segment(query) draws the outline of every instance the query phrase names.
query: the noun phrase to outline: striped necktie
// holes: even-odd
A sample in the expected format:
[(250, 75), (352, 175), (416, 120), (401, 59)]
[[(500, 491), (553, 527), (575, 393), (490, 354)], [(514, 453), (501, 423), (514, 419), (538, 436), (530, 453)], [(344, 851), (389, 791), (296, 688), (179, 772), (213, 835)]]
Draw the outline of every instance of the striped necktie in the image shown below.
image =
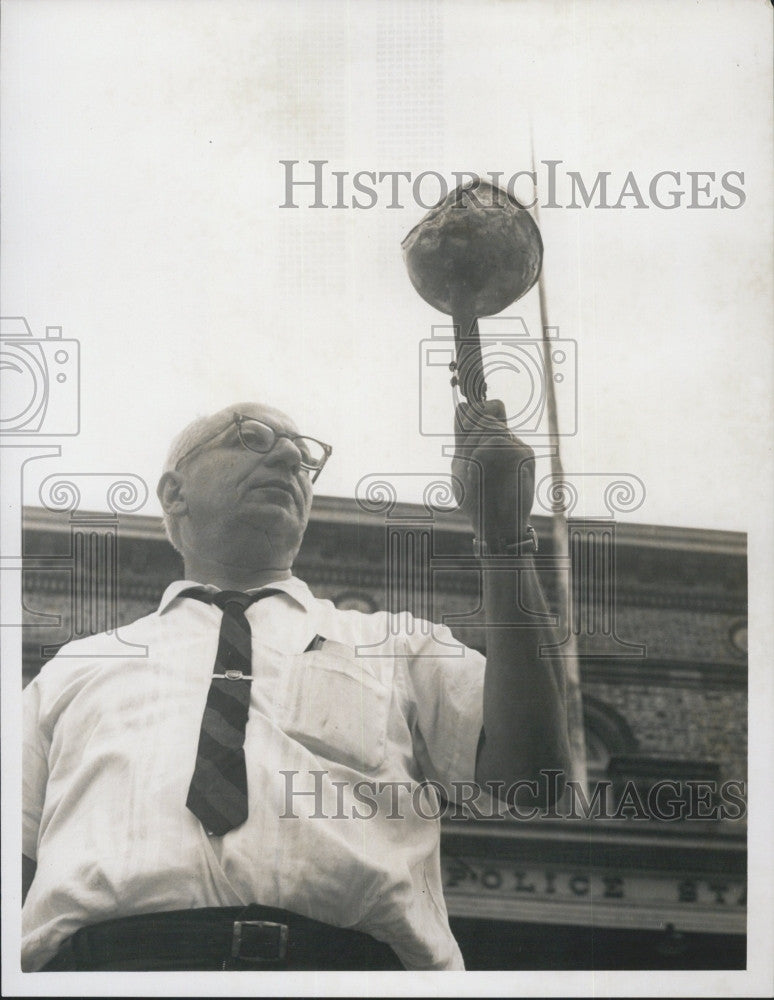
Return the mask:
[(187, 797), (186, 805), (201, 822), (209, 834), (222, 836), (245, 821), (248, 814), (247, 781), (244, 747), (245, 731), (249, 708), (252, 676), (251, 631), (245, 612), (252, 603), (282, 591), (269, 589), (253, 594), (231, 591), (212, 592), (202, 588), (190, 588), (180, 594), (214, 604), (223, 610), (216, 659), (201, 725), (195, 766)]

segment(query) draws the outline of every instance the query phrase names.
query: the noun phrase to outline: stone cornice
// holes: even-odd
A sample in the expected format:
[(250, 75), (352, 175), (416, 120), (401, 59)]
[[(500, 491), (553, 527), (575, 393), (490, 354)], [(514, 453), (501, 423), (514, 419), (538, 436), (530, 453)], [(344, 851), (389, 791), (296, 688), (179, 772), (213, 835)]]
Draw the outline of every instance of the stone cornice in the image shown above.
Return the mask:
[(530, 859), (559, 861), (587, 865), (593, 863), (612, 868), (619, 865), (634, 868), (733, 874), (743, 875), (746, 870), (746, 830), (729, 822), (707, 824), (697, 820), (695, 832), (688, 820), (672, 824), (654, 821), (585, 821), (560, 819), (520, 822), (516, 820), (444, 820), (442, 827), (443, 842), (450, 857), (461, 854), (528, 863)]
[(739, 661), (692, 661), (668, 659), (644, 658), (640, 660), (623, 658), (595, 659), (591, 656), (580, 660), (579, 665), (583, 683), (644, 684), (659, 686), (674, 686), (693, 688), (725, 688), (746, 690), (748, 681), (748, 666), (746, 659)]
[[(653, 525), (628, 522), (616, 522), (616, 540), (622, 547), (704, 553), (742, 557), (746, 556), (746, 537), (745, 533), (662, 525)], [(384, 526), (384, 515), (366, 512), (351, 498), (316, 496), (312, 507), (311, 524), (339, 524), (347, 526), (357, 525), (370, 529), (378, 529)], [(144, 539), (166, 541), (161, 517), (136, 514), (120, 514), (119, 519), (122, 537)], [(23, 512), (24, 528), (30, 530), (69, 531), (68, 516), (38, 507), (25, 507)], [(471, 531), (466, 519), (457, 511), (438, 509), (437, 530), (455, 535), (470, 535)], [(427, 518), (429, 510), (422, 505), (405, 503), (396, 508), (407, 520), (415, 523)], [(550, 536), (551, 518), (537, 515), (532, 518), (539, 535), (545, 538)], [(103, 512), (85, 512), (79, 512), (79, 519), (85, 519), (92, 513), (95, 517), (106, 516)]]
[[(624, 523), (616, 525), (616, 600), (619, 608), (666, 609), (744, 616), (747, 610), (745, 557), (746, 541), (744, 534)], [(314, 585), (350, 589), (357, 585), (379, 602), (386, 588), (384, 515), (364, 512), (354, 501), (330, 497), (316, 497), (310, 527), (296, 564), (297, 572)], [(435, 532), (432, 560), (433, 585), (440, 597), (478, 595), (477, 567), (469, 555), (467, 526), (458, 512), (444, 512)], [(172, 569), (176, 556), (166, 540), (160, 518), (134, 514), (112, 515), (94, 511), (94, 519), (107, 519), (118, 526), (119, 546), (142, 546), (148, 553), (141, 563), (153, 577), (153, 587)], [(27, 535), (37, 536), (39, 543), (28, 547), (34, 551), (51, 547), (60, 549), (72, 531), (69, 516), (39, 508), (25, 508), (24, 525)], [(550, 522), (545, 518), (534, 519), (543, 547), (536, 559), (549, 601), (555, 600), (557, 564), (551, 554)], [(121, 593), (132, 599), (140, 587), (143, 599), (149, 578), (132, 572), (132, 557), (121, 560)], [(417, 504), (399, 506), (401, 517), (393, 523), (396, 529), (410, 530), (420, 525), (427, 508)], [(25, 561), (28, 570), (56, 568), (46, 565), (47, 556), (30, 554)], [(78, 523), (87, 531), (90, 512), (79, 512)], [(44, 544), (46, 534), (57, 544)]]

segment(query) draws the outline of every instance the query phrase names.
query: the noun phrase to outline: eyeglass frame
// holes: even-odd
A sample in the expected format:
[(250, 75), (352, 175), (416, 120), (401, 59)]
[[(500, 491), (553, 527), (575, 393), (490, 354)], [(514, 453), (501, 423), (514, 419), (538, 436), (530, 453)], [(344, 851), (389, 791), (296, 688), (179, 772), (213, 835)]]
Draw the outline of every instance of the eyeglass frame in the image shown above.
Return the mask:
[[(235, 412), (228, 424), (204, 440), (199, 442), (181, 456), (176, 462), (173, 471), (178, 471), (182, 462), (198, 449), (203, 447), (235, 425), (237, 429), (240, 444), (247, 450), (255, 454), (270, 454), (279, 438), (286, 438), (294, 442), (299, 438), (313, 441), (323, 448), (324, 456), (321, 463), (318, 467), (310, 466), (301, 459), (300, 465), (311, 474), (311, 483), (314, 484), (319, 476), (333, 451), (333, 447), (309, 435), (295, 434), (290, 434), (278, 431), (268, 423), (255, 417), (249, 417)], [(275, 437), (268, 451), (257, 451), (246, 444), (242, 435), (242, 424), (248, 421), (253, 421), (269, 429)]]

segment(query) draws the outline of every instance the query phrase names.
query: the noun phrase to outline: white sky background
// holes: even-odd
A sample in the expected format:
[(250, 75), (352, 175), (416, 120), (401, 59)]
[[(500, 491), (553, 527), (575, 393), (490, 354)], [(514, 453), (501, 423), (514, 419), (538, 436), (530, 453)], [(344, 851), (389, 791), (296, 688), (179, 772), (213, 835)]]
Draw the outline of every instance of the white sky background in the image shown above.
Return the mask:
[[(39, 503), (33, 484), (52, 472), (134, 472), (152, 486), (145, 514), (160, 511), (153, 490), (169, 437), (192, 417), (242, 399), (265, 399), (292, 413), (302, 429), (335, 445), (318, 492), (351, 497), (366, 473), (444, 472), (443, 439), (419, 434), (419, 382), (438, 421), (453, 425), (448, 373), (419, 371), (419, 345), (434, 323), (448, 322), (413, 291), (402, 261), (400, 240), (425, 212), (405, 195), (403, 210), (389, 210), (386, 183), (373, 210), (312, 209), (302, 188), (299, 209), (284, 209), (282, 159), (329, 159), (327, 170), (491, 171), (529, 170), (531, 122), (537, 159), (556, 159), (591, 183), (599, 170), (609, 171), (613, 202), (630, 169), (644, 189), (659, 170), (689, 171), (744, 171), (745, 204), (737, 210), (544, 209), (540, 216), (550, 322), (579, 344), (579, 433), (562, 444), (566, 471), (635, 474), (646, 484), (647, 501), (629, 520), (748, 531), (771, 480), (771, 9), (763, 2), (428, 3), (262, 2), (11, 0), (3, 5), (3, 315), (25, 315), (37, 337), (51, 324), (82, 344), (82, 433), (62, 442), (62, 458), (36, 461), (26, 502)], [(505, 314), (525, 317), (535, 337), (539, 333), (536, 289)], [(564, 383), (558, 401), (565, 422), (571, 399)], [(575, 513), (596, 513), (600, 505), (587, 497)], [(403, 484), (403, 499), (421, 499)], [(98, 493), (85, 506), (103, 506)]]

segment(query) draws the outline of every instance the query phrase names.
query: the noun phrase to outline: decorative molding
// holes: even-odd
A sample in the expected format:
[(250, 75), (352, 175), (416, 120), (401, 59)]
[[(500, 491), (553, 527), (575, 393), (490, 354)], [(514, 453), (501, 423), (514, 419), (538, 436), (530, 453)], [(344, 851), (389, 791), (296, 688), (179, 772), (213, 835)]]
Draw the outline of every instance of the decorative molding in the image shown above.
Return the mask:
[[(635, 586), (619, 584), (616, 588), (617, 607), (622, 608), (629, 607), (701, 611), (745, 616), (747, 609), (746, 599), (719, 589), (714, 593), (694, 592), (687, 588), (666, 587), (650, 590), (641, 589)], [(337, 584), (357, 576), (359, 583), (377, 590), (385, 590), (385, 570), (383, 564), (376, 568), (368, 563), (338, 565), (304, 558), (303, 553), (297, 565), (310, 582)], [(437, 588), (439, 594), (460, 595), (476, 595), (479, 589), (478, 568), (468, 560), (445, 557), (436, 565), (437, 574), (443, 574), (443, 586)], [(556, 587), (549, 578), (543, 582), (549, 602), (555, 598)]]
[[(622, 548), (645, 550), (700, 553), (716, 556), (729, 556), (745, 559), (747, 552), (747, 535), (741, 532), (689, 528), (664, 525), (651, 525), (623, 521), (617, 522), (617, 541)], [(370, 531), (384, 526), (384, 516), (368, 514), (353, 499), (325, 496), (315, 496), (310, 525), (337, 524), (349, 527), (355, 526)], [(121, 516), (121, 532), (124, 537), (139, 537), (168, 544), (160, 517), (134, 514)], [(23, 510), (24, 528), (30, 530), (67, 530), (67, 521), (41, 508), (26, 506)], [(439, 517), (437, 528), (439, 534), (473, 536), (469, 525), (461, 512), (440, 508), (435, 511)], [(548, 544), (551, 534), (551, 518), (536, 514), (533, 519), (537, 534)], [(409, 515), (413, 507), (415, 519), (427, 513), (425, 504), (399, 504)]]
[[(641, 590), (635, 587), (619, 585), (616, 589), (617, 606), (621, 609), (629, 607), (714, 613), (744, 617), (747, 612), (747, 601), (722, 590), (712, 594), (693, 592), (685, 589), (663, 588), (656, 591)], [(351, 588), (355, 578), (359, 587), (383, 593), (387, 590), (383, 564), (376, 568), (366, 563), (337, 564), (330, 561), (307, 560), (301, 555), (295, 570), (310, 583)], [(477, 570), (469, 565), (451, 563), (443, 568), (443, 586), (435, 587), (438, 596), (476, 596), (478, 592)], [(56, 567), (52, 564), (56, 556), (25, 556), (25, 571), (49, 572)], [(122, 575), (122, 593), (129, 597), (140, 584)], [(550, 579), (543, 582), (549, 604), (555, 599), (555, 589)], [(161, 572), (153, 576), (161, 582), (162, 589), (169, 581)], [(119, 543), (128, 539), (121, 525)]]
[(684, 822), (673, 824), (650, 821), (570, 821), (560, 817), (555, 820), (546, 819), (529, 821), (476, 819), (442, 820), (442, 846), (449, 857), (477, 857), (522, 862), (550, 860), (554, 863), (595, 865), (610, 868), (625, 866), (631, 869), (683, 872), (694, 875), (725, 873), (739, 877), (747, 872), (746, 831), (733, 821)]
[(693, 908), (677, 905), (666, 907), (660, 904), (652, 906), (632, 904), (616, 906), (593, 900), (593, 909), (590, 900), (579, 902), (548, 902), (509, 897), (501, 898), (481, 894), (471, 895), (456, 892), (452, 889), (444, 892), (449, 916), (514, 922), (614, 928), (622, 930), (663, 931), (667, 924), (682, 933), (732, 934), (741, 935), (746, 934), (747, 918), (746, 908), (740, 907), (738, 912), (722, 909), (711, 910), (707, 908), (697, 911)]
[(581, 679), (584, 683), (641, 684), (678, 687), (703, 688), (708, 686), (713, 688), (748, 689), (748, 662), (718, 661), (696, 661), (650, 658), (636, 661), (601, 659), (595, 661), (593, 654), (580, 660)]

